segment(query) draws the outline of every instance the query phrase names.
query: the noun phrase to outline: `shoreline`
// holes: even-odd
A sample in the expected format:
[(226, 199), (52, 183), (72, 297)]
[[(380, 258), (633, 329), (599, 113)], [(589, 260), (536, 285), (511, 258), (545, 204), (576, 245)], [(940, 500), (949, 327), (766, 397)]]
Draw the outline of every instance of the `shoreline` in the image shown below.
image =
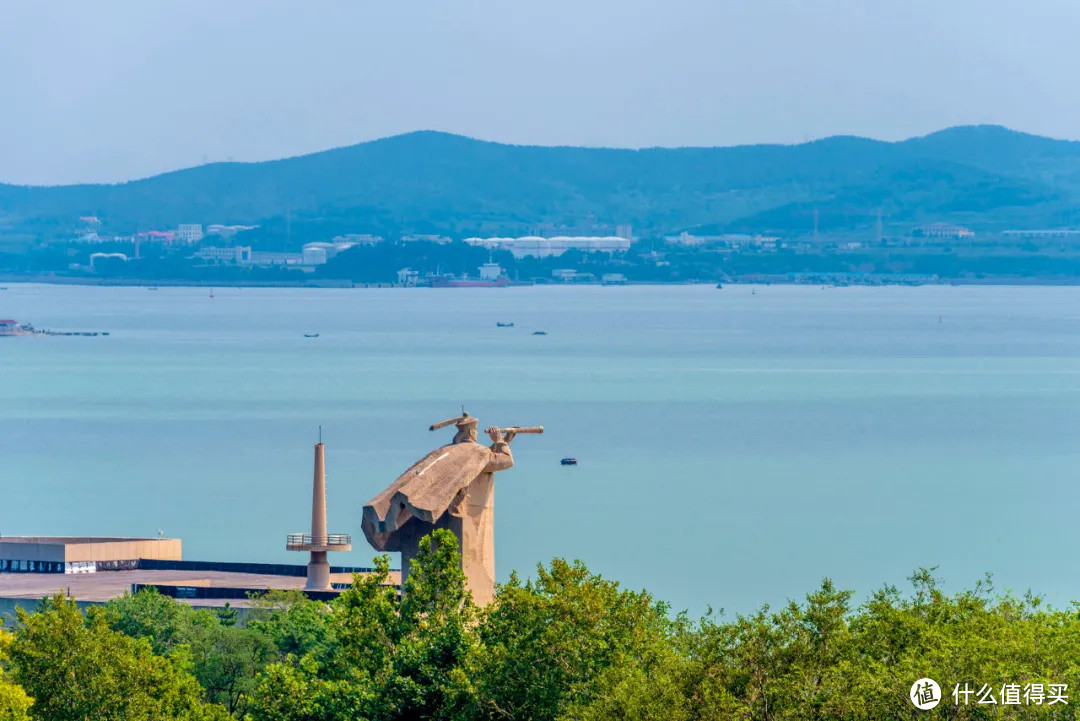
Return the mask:
[[(330, 279), (299, 282), (283, 281), (247, 281), (217, 282), (198, 280), (174, 280), (98, 278), (78, 276), (0, 274), (0, 284), (28, 284), (69, 285), (93, 287), (177, 287), (204, 288), (294, 288), (331, 289), (396, 289), (431, 288), (427, 286), (408, 286), (391, 283), (355, 283), (351, 281)], [(940, 279), (933, 282), (905, 282), (867, 276), (868, 282), (846, 282), (839, 284), (825, 280), (802, 282), (779, 278), (765, 279), (735, 279), (718, 282), (723, 286), (762, 286), (775, 285), (794, 286), (865, 287), (972, 286), (1018, 286), (1063, 287), (1080, 285), (1080, 277), (1050, 278), (1005, 277)], [(718, 281), (704, 280), (700, 281), (629, 281), (618, 283), (586, 282), (552, 282), (512, 284), (507, 287), (653, 286), (715, 286)]]

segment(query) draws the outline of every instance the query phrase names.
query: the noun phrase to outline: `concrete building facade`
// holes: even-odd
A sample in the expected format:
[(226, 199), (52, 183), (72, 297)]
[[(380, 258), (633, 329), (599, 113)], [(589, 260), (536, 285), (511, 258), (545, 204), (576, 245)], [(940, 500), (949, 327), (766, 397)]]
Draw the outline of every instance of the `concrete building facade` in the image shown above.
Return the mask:
[(494, 250), (505, 250), (511, 252), (516, 258), (531, 257), (557, 257), (570, 250), (578, 250), (584, 252), (620, 253), (629, 250), (631, 240), (617, 236), (558, 236), (547, 238), (536, 236), (515, 237), (465, 238), (465, 243)]
[(187, 244), (194, 244), (200, 242), (204, 236), (202, 224), (179, 224), (176, 233), (176, 239), (181, 242)]
[(0, 537), (0, 572), (81, 573), (137, 567), (139, 559), (181, 560), (182, 551), (181, 539), (148, 538), (76, 537), (42, 536), (38, 537)]

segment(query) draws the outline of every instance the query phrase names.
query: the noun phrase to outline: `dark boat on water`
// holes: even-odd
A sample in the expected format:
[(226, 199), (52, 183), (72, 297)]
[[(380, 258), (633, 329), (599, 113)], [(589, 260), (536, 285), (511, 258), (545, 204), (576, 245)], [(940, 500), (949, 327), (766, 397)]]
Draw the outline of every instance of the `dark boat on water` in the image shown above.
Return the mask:
[(560, 460), (561, 465), (568, 466), (573, 465), (577, 465), (578, 463), (577, 459), (573, 457), (567, 457)]
[(306, 338), (317, 338), (319, 337), (319, 333), (305, 333), (304, 336)]
[(547, 335), (546, 331), (539, 330), (533, 332), (533, 335), (537, 335), (539, 336), (543, 335)]
[(496, 323), (497, 327), (514, 327), (514, 322), (498, 322)]

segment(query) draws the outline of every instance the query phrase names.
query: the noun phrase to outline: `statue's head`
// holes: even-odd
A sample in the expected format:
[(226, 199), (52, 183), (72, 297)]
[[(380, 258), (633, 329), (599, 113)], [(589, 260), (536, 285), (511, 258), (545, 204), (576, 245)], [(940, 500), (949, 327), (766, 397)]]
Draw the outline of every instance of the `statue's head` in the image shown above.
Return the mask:
[(478, 436), (477, 432), (478, 420), (465, 413), (456, 423), (457, 432), (452, 443), (472, 442), (476, 442)]

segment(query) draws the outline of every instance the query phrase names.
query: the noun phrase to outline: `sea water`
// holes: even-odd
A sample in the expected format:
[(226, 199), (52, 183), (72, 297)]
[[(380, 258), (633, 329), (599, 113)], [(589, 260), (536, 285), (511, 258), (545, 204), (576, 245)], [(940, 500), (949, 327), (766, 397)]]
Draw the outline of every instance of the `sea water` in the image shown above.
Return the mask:
[(963, 589), (990, 571), (1000, 589), (1034, 590), (1059, 605), (1080, 597), (1080, 523), (1080, 288), (1038, 287), (597, 286), (484, 289), (238, 289), (107, 287), (11, 284), (0, 295), (0, 316), (58, 330), (107, 330), (110, 336), (0, 338), (0, 534), (125, 535), (182, 537), (186, 559), (305, 563), (306, 557), (284, 551), (285, 533), (309, 530), (313, 444), (322, 425), (328, 477), (329, 531), (353, 534), (353, 551), (332, 556), (336, 565), (368, 565), (373, 554), (360, 531), (361, 506), (427, 451), (449, 441), (453, 429), (430, 433), (427, 425), (467, 410), (486, 425), (544, 425), (546, 433), (514, 440), (515, 468), (496, 476), (497, 575), (529, 574), (555, 556), (584, 561), (591, 569), (698, 614), (708, 606), (739, 612), (804, 596), (826, 576), (863, 598), (886, 582), (900, 585), (917, 567), (936, 567), (947, 589)]

